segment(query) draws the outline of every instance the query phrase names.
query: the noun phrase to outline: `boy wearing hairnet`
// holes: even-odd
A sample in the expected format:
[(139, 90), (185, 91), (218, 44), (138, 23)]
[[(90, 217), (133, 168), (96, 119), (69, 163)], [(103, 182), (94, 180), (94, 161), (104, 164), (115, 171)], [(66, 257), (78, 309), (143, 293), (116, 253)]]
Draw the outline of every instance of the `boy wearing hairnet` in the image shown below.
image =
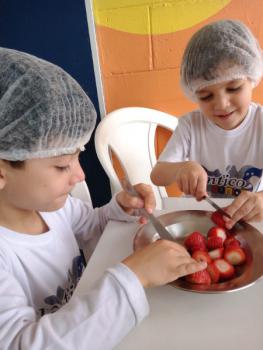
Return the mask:
[(226, 209), (233, 219), (224, 218), (229, 229), (239, 220), (263, 220), (263, 190), (262, 176), (263, 160), (262, 156), (263, 148), (263, 107), (251, 101), (253, 88), (258, 84), (262, 77), (263, 69), (263, 63), (262, 52), (256, 39), (248, 28), (238, 20), (222, 20), (207, 25), (194, 34), (187, 46), (183, 56), (180, 74), (181, 78), (181, 85), (186, 95), (198, 104), (199, 109), (189, 113), (179, 119), (178, 126), (167, 144), (151, 174), (152, 181), (157, 185), (167, 185), (176, 182), (183, 193), (196, 197), (197, 201), (208, 195), (216, 197), (234, 197), (233, 202)]
[(165, 284), (179, 277), (205, 268), (204, 264), (194, 262), (184, 248), (173, 242), (160, 240), (137, 252), (106, 271), (103, 277), (92, 290), (80, 296), (71, 296), (83, 270), (83, 262), (78, 249), (95, 237), (99, 237), (109, 219), (132, 221), (136, 219), (127, 213), (144, 206), (150, 212), (154, 206), (153, 193), (147, 185), (135, 185), (142, 197), (141, 201), (121, 191), (104, 207), (93, 209), (89, 204), (68, 196), (74, 185), (85, 178), (77, 156), (88, 141), (95, 125), (96, 115), (93, 105), (76, 81), (60, 68), (50, 63), (27, 54), (9, 49), (0, 48), (0, 346), (1, 350), (22, 349), (111, 349), (148, 314), (148, 304), (143, 287)]

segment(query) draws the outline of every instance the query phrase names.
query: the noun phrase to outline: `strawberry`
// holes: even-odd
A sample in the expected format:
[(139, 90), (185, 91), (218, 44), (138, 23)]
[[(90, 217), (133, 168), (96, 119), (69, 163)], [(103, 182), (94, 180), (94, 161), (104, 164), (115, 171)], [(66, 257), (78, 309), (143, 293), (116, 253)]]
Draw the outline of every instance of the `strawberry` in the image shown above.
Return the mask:
[(185, 247), (190, 251), (193, 251), (193, 249), (198, 250), (206, 250), (206, 242), (205, 238), (200, 232), (196, 231), (187, 236), (184, 242)]
[(231, 246), (231, 247), (235, 246), (233, 247), (240, 247), (240, 244), (239, 239), (238, 241), (235, 237), (231, 237), (231, 236), (227, 238), (224, 242), (224, 246), (227, 247)]
[(211, 282), (213, 283), (217, 283), (219, 281), (220, 277), (220, 273), (218, 269), (214, 263), (213, 262), (207, 266), (207, 270), (211, 278)]
[(185, 276), (186, 281), (191, 282), (189, 283), (200, 284), (211, 284), (211, 278), (209, 274), (206, 269), (204, 270), (202, 270), (189, 275)]
[(212, 250), (210, 250), (209, 253), (208, 253), (212, 260), (218, 259), (219, 258), (223, 258), (224, 252), (224, 248), (222, 247), (223, 248), (219, 248)]
[(235, 273), (235, 268), (229, 262), (224, 259), (216, 259), (215, 261), (214, 259), (214, 264), (219, 271), (220, 273), (220, 280), (228, 280), (234, 277)]
[(205, 243), (203, 244), (199, 244), (191, 246), (191, 248), (187, 250), (191, 251), (189, 252), (192, 254), (196, 251), (202, 251), (206, 252), (207, 250)]
[(223, 218), (222, 214), (221, 214), (217, 211), (216, 211), (212, 213), (211, 218), (211, 219), (217, 226), (225, 228), (225, 222)]
[(230, 264), (235, 265), (240, 265), (244, 263), (246, 259), (246, 255), (244, 251), (241, 247), (237, 247), (229, 245), (225, 250), (224, 255), (224, 259), (228, 261)]
[(192, 255), (192, 258), (199, 262), (205, 261), (205, 263), (206, 261), (208, 265), (209, 264), (213, 261), (212, 260), (209, 254), (205, 251), (197, 250), (198, 251), (194, 251)]
[(226, 231), (223, 227), (215, 226), (211, 228), (210, 228), (208, 232), (207, 237), (218, 237), (222, 238), (223, 242), (226, 240), (227, 236)]
[(207, 246), (208, 250), (213, 250), (218, 248), (222, 248), (223, 246), (223, 241), (221, 237), (209, 237), (207, 240)]

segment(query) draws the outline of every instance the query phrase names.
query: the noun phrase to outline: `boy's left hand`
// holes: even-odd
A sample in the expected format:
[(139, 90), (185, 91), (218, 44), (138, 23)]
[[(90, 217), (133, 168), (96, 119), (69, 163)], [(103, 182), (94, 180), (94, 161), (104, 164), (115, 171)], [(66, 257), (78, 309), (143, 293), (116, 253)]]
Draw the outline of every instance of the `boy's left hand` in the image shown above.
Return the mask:
[(248, 221), (259, 221), (263, 220), (263, 191), (255, 193), (256, 192), (242, 191), (238, 197), (227, 207), (225, 209), (228, 214), (233, 218), (231, 219), (224, 217), (225, 221), (225, 225), (227, 229), (231, 229), (237, 221), (241, 220)]
[[(122, 191), (117, 194), (116, 199), (118, 203), (127, 214), (132, 215), (134, 214), (135, 210), (142, 209), (140, 208), (144, 208), (151, 214), (156, 205), (155, 197), (151, 186), (146, 184), (141, 183), (133, 186), (139, 194), (140, 194), (141, 198), (136, 197), (131, 195), (125, 191)], [(143, 224), (147, 222), (146, 218), (142, 216), (139, 221)]]

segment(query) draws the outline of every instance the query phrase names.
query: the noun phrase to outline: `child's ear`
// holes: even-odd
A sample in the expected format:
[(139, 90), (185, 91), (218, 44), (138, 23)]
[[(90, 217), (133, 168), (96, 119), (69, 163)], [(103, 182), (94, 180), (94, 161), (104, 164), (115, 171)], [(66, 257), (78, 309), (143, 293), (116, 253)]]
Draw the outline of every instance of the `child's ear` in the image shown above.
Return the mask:
[(0, 190), (1, 190), (5, 187), (6, 181), (6, 166), (5, 162), (2, 162), (4, 161), (0, 159)]

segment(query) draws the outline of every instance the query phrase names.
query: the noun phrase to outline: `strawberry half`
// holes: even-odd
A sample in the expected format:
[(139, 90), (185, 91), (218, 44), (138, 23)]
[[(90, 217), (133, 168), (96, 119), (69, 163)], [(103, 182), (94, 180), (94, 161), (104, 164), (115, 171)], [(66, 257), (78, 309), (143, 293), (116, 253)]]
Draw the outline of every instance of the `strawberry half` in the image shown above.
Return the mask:
[(212, 260), (209, 254), (205, 251), (196, 250), (198, 251), (194, 251), (192, 255), (192, 258), (199, 262), (205, 261), (205, 263), (206, 261), (208, 265), (209, 264), (213, 261)]
[(246, 255), (244, 251), (241, 247), (237, 247), (229, 245), (225, 250), (224, 255), (224, 259), (228, 261), (230, 264), (235, 265), (239, 265), (243, 264), (246, 260)]
[(220, 277), (220, 273), (218, 269), (214, 263), (213, 262), (207, 266), (207, 270), (211, 278), (212, 283), (217, 283), (219, 281)]
[(223, 241), (221, 237), (209, 237), (207, 240), (207, 246), (208, 250), (213, 250), (218, 248), (222, 248), (223, 246)]
[(225, 222), (222, 215), (217, 211), (216, 211), (212, 213), (211, 218), (211, 219), (217, 226), (225, 228)]
[(219, 259), (219, 258), (223, 258), (224, 252), (224, 248), (222, 247), (223, 248), (219, 248), (212, 250), (210, 250), (209, 253), (208, 253), (212, 260)]
[(184, 242), (184, 244), (186, 248), (187, 249), (192, 252), (192, 251), (197, 250), (206, 250), (206, 242), (205, 238), (200, 232), (196, 231), (187, 236)]
[(235, 273), (235, 268), (229, 262), (224, 259), (217, 259), (213, 261), (217, 269), (219, 270), (220, 274), (220, 280), (228, 280), (234, 277)]
[(227, 247), (231, 246), (232, 247), (240, 247), (240, 243), (239, 240), (238, 240), (234, 237), (228, 237), (224, 242), (224, 246)]
[(191, 282), (189, 283), (200, 284), (211, 284), (211, 278), (207, 270), (205, 269), (206, 270), (199, 271), (189, 275), (185, 276), (186, 281)]
[(227, 236), (226, 230), (222, 227), (216, 226), (211, 228), (210, 228), (208, 232), (207, 237), (218, 237), (222, 238), (223, 242), (226, 240)]

